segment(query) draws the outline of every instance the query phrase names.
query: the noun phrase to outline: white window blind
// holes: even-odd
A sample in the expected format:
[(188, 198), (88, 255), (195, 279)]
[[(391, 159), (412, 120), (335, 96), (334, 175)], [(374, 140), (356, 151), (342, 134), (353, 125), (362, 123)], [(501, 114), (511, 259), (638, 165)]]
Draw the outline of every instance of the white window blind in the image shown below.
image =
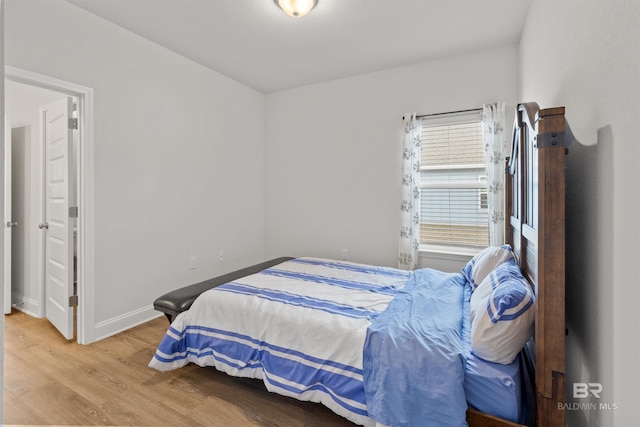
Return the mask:
[(421, 154), (421, 190), (420, 241), (421, 245), (435, 245), (477, 247), (487, 246), (489, 242), (486, 176), (480, 112), (469, 115), (456, 115), (423, 119)]

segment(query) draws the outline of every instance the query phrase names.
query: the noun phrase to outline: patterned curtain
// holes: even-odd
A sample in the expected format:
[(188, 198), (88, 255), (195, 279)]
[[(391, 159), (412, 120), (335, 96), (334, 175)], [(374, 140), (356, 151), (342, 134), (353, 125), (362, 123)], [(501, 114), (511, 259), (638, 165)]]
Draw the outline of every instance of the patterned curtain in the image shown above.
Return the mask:
[(403, 139), (402, 184), (401, 223), (399, 250), (398, 268), (408, 270), (417, 268), (419, 248), (419, 219), (420, 197), (420, 146), (421, 122), (416, 119), (416, 114), (405, 114), (403, 120), (404, 128)]
[(504, 130), (505, 120), (505, 106), (503, 102), (483, 105), (483, 135), (485, 150), (485, 161), (487, 172), (487, 179), (489, 222), (489, 235), (490, 245), (497, 246), (504, 244), (505, 213), (505, 196), (504, 192), (506, 144), (506, 139)]

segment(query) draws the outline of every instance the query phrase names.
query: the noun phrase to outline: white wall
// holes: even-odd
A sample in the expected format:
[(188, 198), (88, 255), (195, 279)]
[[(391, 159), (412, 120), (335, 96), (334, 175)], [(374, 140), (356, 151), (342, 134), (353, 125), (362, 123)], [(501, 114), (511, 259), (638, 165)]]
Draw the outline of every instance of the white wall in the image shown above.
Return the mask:
[[(167, 291), (262, 260), (264, 256), (264, 198), (263, 179), (264, 95), (216, 73), (65, 2), (58, 0), (9, 1), (5, 1), (5, 62), (9, 65), (93, 88), (95, 116), (95, 162), (93, 170), (95, 182), (95, 326), (97, 337), (114, 332), (119, 327), (154, 315), (151, 305), (154, 299)], [(189, 268), (191, 256), (196, 256), (198, 266), (194, 271)], [(217, 260), (218, 250), (225, 250), (224, 263)]]
[[(597, 404), (596, 410), (567, 411), (569, 426), (629, 426), (637, 424), (637, 405), (640, 400), (640, 374), (636, 367), (640, 344), (637, 316), (637, 304), (640, 298), (636, 270), (637, 246), (640, 239), (640, 210), (638, 162), (640, 155), (637, 126), (640, 108), (640, 1), (573, 1), (533, 1), (520, 46), (521, 99), (538, 102), (541, 107), (565, 106), (569, 122), (580, 143), (571, 147), (568, 159), (567, 246), (567, 395), (569, 402)], [(601, 399), (573, 399), (573, 382), (595, 382), (603, 384)], [(600, 403), (609, 404), (612, 409), (600, 409)]]
[[(268, 94), (266, 98), (267, 112), (265, 169), (266, 197), (266, 252), (268, 257), (283, 255), (299, 256), (304, 255), (339, 258), (343, 248), (348, 250), (350, 260), (395, 266), (397, 262), (401, 184), (400, 176), (402, 117), (405, 112), (426, 114), (481, 107), (484, 102), (506, 101), (508, 108), (516, 108), (518, 87), (518, 56), (517, 45), (500, 48), (344, 79)], [(461, 263), (443, 263), (445, 269), (457, 269)]]
[[(14, 141), (12, 154), (14, 161), (12, 166), (13, 186), (12, 221), (18, 222), (18, 226), (12, 229), (12, 303), (18, 304), (23, 311), (41, 318), (44, 314), (44, 308), (40, 305), (43, 285), (41, 271), (43, 263), (42, 231), (36, 226), (44, 220), (42, 203), (43, 163), (39, 128), (40, 124), (39, 106), (43, 105), (62, 98), (62, 94), (10, 81), (5, 81), (5, 106), (10, 128), (14, 129), (13, 135), (18, 136), (15, 131), (21, 129), (23, 135), (26, 139), (20, 142)], [(18, 148), (17, 144), (22, 144), (22, 161), (18, 163)]]

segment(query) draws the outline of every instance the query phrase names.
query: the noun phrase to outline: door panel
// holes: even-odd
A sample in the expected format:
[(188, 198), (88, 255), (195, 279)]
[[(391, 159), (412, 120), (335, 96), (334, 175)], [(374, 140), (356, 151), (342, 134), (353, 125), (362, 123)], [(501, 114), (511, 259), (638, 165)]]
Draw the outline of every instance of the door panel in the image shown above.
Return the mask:
[(45, 220), (42, 229), (45, 234), (45, 300), (46, 318), (68, 339), (72, 339), (74, 331), (74, 310), (69, 305), (69, 298), (73, 293), (73, 229), (69, 213), (71, 189), (73, 188), (73, 176), (70, 170), (71, 163), (72, 131), (69, 127), (69, 119), (72, 114), (72, 98), (66, 98), (40, 108), (43, 125), (42, 127), (45, 144)]

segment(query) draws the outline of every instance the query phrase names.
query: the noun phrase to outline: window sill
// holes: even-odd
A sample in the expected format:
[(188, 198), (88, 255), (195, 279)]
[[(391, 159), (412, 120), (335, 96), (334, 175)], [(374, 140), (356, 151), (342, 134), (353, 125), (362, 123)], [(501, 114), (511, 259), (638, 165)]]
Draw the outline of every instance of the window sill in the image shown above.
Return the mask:
[(431, 245), (421, 245), (419, 249), (420, 255), (428, 256), (432, 258), (451, 259), (464, 259), (468, 260), (482, 250), (482, 248), (475, 248), (459, 246)]

